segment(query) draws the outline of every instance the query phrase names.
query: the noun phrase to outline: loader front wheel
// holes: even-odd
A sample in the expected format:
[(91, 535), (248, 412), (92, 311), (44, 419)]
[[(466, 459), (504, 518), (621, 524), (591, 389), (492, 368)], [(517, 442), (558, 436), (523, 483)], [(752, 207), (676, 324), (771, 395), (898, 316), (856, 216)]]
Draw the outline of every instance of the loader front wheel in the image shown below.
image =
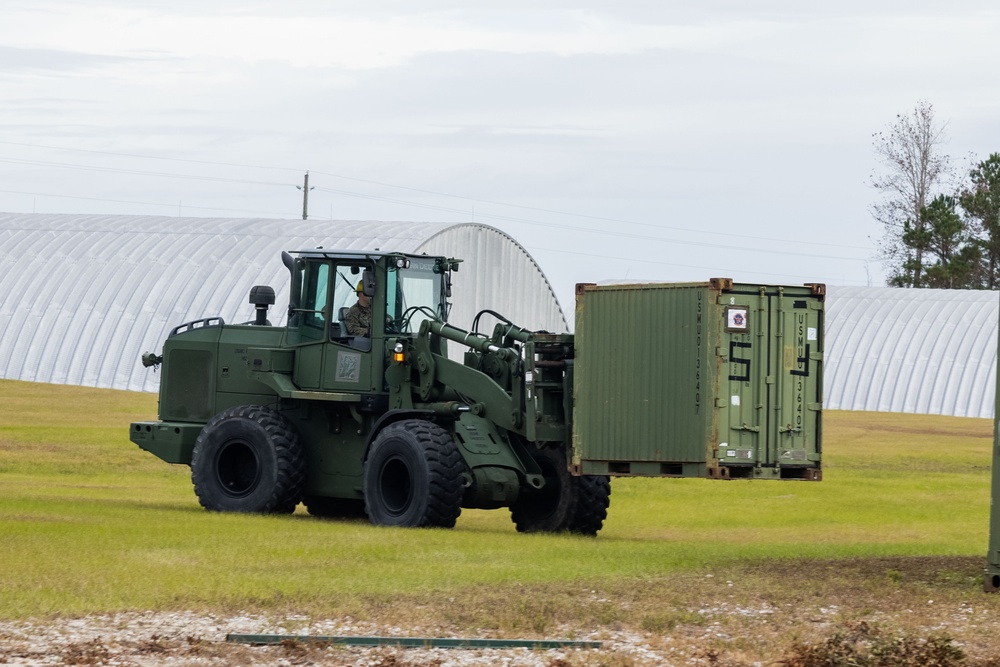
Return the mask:
[(386, 426), (375, 439), (365, 463), (363, 479), (365, 510), (372, 524), (405, 527), (453, 527), (461, 511), (465, 463), (450, 433), (434, 423), (416, 419), (400, 421)]
[(527, 533), (540, 532), (561, 532), (566, 531), (577, 534), (595, 536), (602, 526), (609, 506), (610, 484), (607, 476), (575, 476), (570, 473), (564, 451), (557, 448), (546, 448), (535, 452), (535, 458), (545, 478), (545, 486), (538, 491), (526, 490), (511, 507), (511, 517), (518, 531)]
[(214, 511), (257, 513), (291, 513), (300, 500), (305, 479), (305, 463), (301, 444), (296, 432), (287, 419), (273, 409), (262, 406), (241, 406), (226, 410), (213, 417), (204, 427), (196, 440), (192, 455), (192, 479), (197, 497), (204, 508)]

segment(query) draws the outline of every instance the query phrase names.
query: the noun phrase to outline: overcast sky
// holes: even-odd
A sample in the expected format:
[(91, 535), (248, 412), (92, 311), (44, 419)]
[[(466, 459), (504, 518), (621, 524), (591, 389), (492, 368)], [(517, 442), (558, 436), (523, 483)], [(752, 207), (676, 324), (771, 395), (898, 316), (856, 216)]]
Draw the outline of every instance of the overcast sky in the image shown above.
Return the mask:
[(302, 175), (311, 172), (310, 218), (479, 222), (505, 230), (526, 247), (549, 277), (568, 312), (575, 283), (617, 279), (702, 280), (719, 275), (750, 282), (882, 285), (885, 274), (874, 249), (881, 232), (867, 209), (877, 196), (867, 183), (875, 165), (870, 136), (925, 99), (948, 128), (946, 150), (964, 170), (970, 153), (981, 159), (1000, 150), (1000, 6), (994, 2), (763, 1), (691, 2), (600, 0), (585, 2), (375, 2), (216, 0), (70, 2), (3, 0), (0, 16), (0, 210), (10, 212), (108, 213), (238, 217), (300, 218)]

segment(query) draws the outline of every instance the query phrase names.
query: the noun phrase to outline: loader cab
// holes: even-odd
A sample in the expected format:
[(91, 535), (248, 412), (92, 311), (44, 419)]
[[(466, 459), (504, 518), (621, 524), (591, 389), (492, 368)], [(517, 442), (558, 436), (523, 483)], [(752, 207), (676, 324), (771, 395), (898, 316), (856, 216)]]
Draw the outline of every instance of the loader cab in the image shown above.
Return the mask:
[[(294, 376), (295, 384), (304, 389), (365, 393), (382, 391), (386, 339), (412, 336), (418, 332), (422, 321), (431, 318), (446, 319), (451, 268), (458, 263), (441, 258), (398, 254), (325, 252), (317, 250), (282, 256), (291, 273), (291, 284), (286, 346), (296, 350)], [(349, 326), (350, 310), (359, 302), (370, 301), (368, 331)]]

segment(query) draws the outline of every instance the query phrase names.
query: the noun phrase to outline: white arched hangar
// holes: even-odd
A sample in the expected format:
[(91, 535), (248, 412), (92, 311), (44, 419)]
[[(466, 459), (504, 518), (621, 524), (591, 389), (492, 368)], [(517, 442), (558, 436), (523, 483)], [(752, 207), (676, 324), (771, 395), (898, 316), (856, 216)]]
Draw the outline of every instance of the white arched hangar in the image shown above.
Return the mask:
[(997, 361), (998, 295), (997, 291), (844, 287), (830, 287), (827, 296), (824, 396), (824, 407), (831, 409), (934, 414), (988, 418), (994, 415)]
[[(159, 375), (139, 363), (143, 351), (158, 351), (172, 328), (187, 321), (218, 316), (229, 322), (246, 322), (254, 317), (248, 297), (252, 285), (271, 285), (277, 298), (270, 319), (283, 324), (289, 289), (289, 274), (281, 261), (280, 252), (311, 249), (375, 250), (448, 256), (464, 260), (454, 277), (450, 322), (467, 329), (478, 311), (490, 308), (523, 327), (559, 332), (567, 331), (566, 319), (545, 275), (523, 247), (501, 231), (480, 224), (196, 218), (54, 214), (0, 214), (0, 317), (0, 378), (156, 392)], [(484, 319), (490, 328), (496, 320)]]

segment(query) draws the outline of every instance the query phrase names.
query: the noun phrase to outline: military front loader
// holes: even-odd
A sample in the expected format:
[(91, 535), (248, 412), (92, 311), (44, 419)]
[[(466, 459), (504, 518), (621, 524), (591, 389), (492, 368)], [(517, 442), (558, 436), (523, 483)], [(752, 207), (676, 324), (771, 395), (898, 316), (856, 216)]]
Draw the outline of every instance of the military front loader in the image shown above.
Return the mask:
[[(258, 285), (249, 291), (256, 318), (237, 325), (212, 316), (173, 328), (160, 354), (145, 353), (142, 364), (161, 367), (158, 420), (131, 424), (131, 441), (169, 463), (189, 465), (197, 498), (208, 511), (290, 513), (302, 502), (310, 514), (323, 517), (366, 516), (375, 525), (453, 527), (463, 508), (508, 508), (518, 531), (597, 534), (608, 514), (611, 476), (636, 476), (819, 480), (822, 287), (743, 287), (724, 279), (671, 286), (577, 287), (577, 334), (528, 331), (491, 310), (478, 313), (469, 331), (447, 323), (453, 276), (461, 260), (390, 252), (351, 252), (316, 249), (281, 255), (291, 279), (286, 324), (275, 326), (267, 319), (276, 297), (273, 288)], [(366, 296), (368, 327), (360, 329), (351, 307)], [(479, 321), (487, 316), (496, 322), (491, 334), (478, 333)], [(448, 356), (448, 345), (465, 352), (462, 364)], [(625, 314), (633, 318), (629, 326), (608, 330)]]

